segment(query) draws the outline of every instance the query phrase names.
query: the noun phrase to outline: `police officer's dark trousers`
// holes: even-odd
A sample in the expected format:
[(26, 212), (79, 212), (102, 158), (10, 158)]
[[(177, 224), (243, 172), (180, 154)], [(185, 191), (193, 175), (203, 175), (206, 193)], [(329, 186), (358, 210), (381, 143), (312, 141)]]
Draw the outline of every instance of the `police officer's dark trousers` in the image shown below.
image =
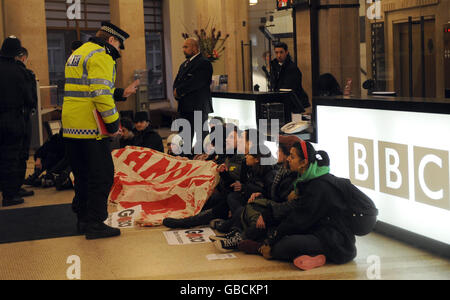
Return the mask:
[(72, 206), (73, 210), (77, 215), (79, 220), (83, 222), (103, 222), (108, 217), (107, 206), (108, 197), (114, 180), (114, 167), (111, 154), (109, 139), (97, 140), (91, 139), (87, 140), (75, 139), (66, 139), (66, 144), (73, 173), (75, 180), (75, 195)]
[(20, 161), (20, 154), (22, 149), (24, 136), (25, 136), (25, 127), (23, 115), (23, 112), (19, 111), (8, 111), (6, 112), (0, 112), (0, 188), (3, 194), (3, 199), (10, 199), (16, 197), (23, 182), (23, 177), (21, 180)]

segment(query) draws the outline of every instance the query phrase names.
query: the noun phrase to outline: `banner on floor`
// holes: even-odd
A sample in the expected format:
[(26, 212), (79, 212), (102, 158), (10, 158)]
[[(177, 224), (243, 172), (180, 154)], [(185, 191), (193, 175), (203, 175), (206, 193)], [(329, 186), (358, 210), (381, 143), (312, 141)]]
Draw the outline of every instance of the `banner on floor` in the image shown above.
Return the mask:
[(193, 244), (206, 243), (210, 242), (209, 237), (215, 235), (212, 229), (207, 227), (208, 228), (195, 228), (176, 231), (167, 231), (163, 233), (169, 245), (178, 245)]
[(127, 147), (112, 152), (115, 169), (114, 183), (109, 196), (109, 201), (119, 205), (119, 209), (125, 209), (139, 205), (143, 208), (141, 214), (135, 221), (142, 226), (157, 226), (162, 224), (162, 220), (167, 217), (184, 218), (198, 214), (218, 183), (219, 176), (216, 170), (217, 164), (210, 162), (188, 160), (184, 158), (171, 156), (151, 149), (138, 147)]

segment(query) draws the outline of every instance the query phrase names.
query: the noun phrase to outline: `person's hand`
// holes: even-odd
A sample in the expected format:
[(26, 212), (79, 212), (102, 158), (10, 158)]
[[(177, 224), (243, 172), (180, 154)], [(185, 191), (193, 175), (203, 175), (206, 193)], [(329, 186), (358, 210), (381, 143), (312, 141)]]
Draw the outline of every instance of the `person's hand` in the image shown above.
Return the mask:
[(225, 164), (223, 164), (217, 167), (217, 171), (220, 173), (227, 171), (228, 171), (228, 170)]
[(250, 197), (248, 201), (248, 203), (251, 203), (255, 201), (255, 199), (263, 195), (261, 194), (263, 193), (253, 193)]
[(121, 136), (123, 133), (122, 129), (120, 127), (119, 130), (112, 134), (109, 133), (108, 136), (110, 137), (114, 137)]
[(233, 188), (235, 192), (238, 192), (242, 190), (242, 184), (238, 181), (237, 181), (229, 186)]
[(256, 223), (256, 228), (261, 229), (265, 229), (266, 227), (264, 220), (262, 216), (263, 215), (260, 215)]
[(175, 98), (178, 98), (177, 88), (176, 90), (175, 88), (173, 93)]
[(35, 168), (40, 169), (42, 169), (42, 162), (40, 158), (37, 158), (35, 162)]
[(136, 93), (137, 91), (137, 89), (140, 84), (140, 80), (138, 79), (137, 79), (124, 90), (123, 98), (127, 98), (132, 95)]

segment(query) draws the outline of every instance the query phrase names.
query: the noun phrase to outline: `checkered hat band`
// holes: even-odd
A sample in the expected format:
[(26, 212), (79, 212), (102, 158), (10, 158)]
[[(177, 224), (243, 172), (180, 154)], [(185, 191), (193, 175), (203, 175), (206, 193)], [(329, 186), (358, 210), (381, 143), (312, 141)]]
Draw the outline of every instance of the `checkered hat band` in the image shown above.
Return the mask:
[(122, 42), (123, 41), (127, 39), (125, 38), (120, 34), (116, 31), (109, 27), (105, 26), (101, 27), (101, 29), (102, 30), (111, 34), (120, 38), (121, 40), (122, 38)]

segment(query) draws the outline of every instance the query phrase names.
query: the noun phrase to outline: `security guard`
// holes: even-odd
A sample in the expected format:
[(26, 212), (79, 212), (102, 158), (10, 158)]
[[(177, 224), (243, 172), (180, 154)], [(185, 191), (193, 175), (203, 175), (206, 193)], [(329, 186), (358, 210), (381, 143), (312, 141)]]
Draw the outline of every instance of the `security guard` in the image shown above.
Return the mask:
[(2, 206), (10, 206), (22, 204), (24, 201), (20, 196), (19, 190), (23, 180), (23, 175), (20, 171), (20, 154), (25, 136), (25, 130), (24, 111), (26, 106), (33, 102), (31, 90), (28, 86), (27, 75), (26, 70), (20, 66), (15, 61), (15, 57), (18, 56), (22, 48), (20, 40), (14, 36), (10, 36), (4, 40), (0, 52), (0, 189), (3, 195)]
[[(62, 114), (63, 135), (66, 140), (71, 164), (75, 179), (75, 195), (72, 207), (78, 218), (78, 231), (86, 236), (87, 240), (121, 235), (119, 230), (108, 226), (103, 223), (108, 216), (107, 201), (114, 177), (114, 169), (108, 137), (120, 134), (119, 125), (119, 114), (114, 101), (124, 101), (129, 96), (135, 93), (139, 83), (138, 79), (126, 89), (115, 89), (114, 84), (116, 77), (116, 61), (120, 56), (120, 49), (124, 49), (124, 42), (129, 36), (126, 32), (108, 22), (103, 22), (100, 30), (89, 41), (72, 53), (66, 64), (65, 73), (65, 90)], [(101, 134), (102, 125), (102, 121), (105, 125), (107, 133)], [(99, 114), (98, 124), (94, 116), (97, 110)]]

